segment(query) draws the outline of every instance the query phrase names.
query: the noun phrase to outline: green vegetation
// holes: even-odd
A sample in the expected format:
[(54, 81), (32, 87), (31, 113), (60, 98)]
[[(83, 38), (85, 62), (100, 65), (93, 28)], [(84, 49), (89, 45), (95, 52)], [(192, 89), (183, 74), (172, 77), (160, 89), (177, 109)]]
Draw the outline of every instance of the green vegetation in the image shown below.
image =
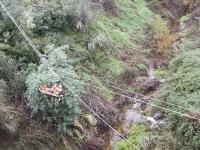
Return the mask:
[(115, 0), (116, 9), (118, 8), (120, 12), (120, 16), (118, 17), (111, 17), (100, 14), (99, 15), (98, 17), (100, 18), (95, 24), (93, 23), (91, 27), (95, 32), (105, 32), (108, 37), (110, 38), (113, 43), (115, 43), (115, 46), (120, 49), (131, 49), (134, 45), (134, 43), (130, 40), (133, 38), (133, 34), (144, 27), (150, 20), (151, 22), (152, 13), (146, 6), (146, 2), (143, 0), (138, 0), (134, 1), (134, 4), (131, 0), (125, 1), (117, 0), (116, 2)]
[[(60, 134), (64, 134), (66, 133), (71, 136), (72, 136), (72, 132), (70, 130), (70, 126), (72, 126), (74, 121), (74, 119), (78, 114), (79, 112), (78, 103), (74, 97), (74, 94), (70, 92), (72, 91), (78, 95), (79, 95), (81, 89), (79, 84), (75, 81), (73, 79), (76, 75), (71, 64), (70, 63), (69, 59), (67, 59), (67, 55), (61, 50), (57, 49), (52, 50), (47, 56), (47, 61), (42, 62), (35, 71), (32, 71), (32, 72), (27, 78), (26, 84), (28, 89), (26, 95), (27, 93), (28, 105), (31, 107), (33, 115), (42, 113), (43, 119), (56, 126), (57, 129)], [(61, 80), (67, 84), (63, 85), (67, 94), (61, 101), (58, 105), (57, 107), (58, 111), (57, 113), (52, 113), (51, 106), (51, 99), (47, 96), (39, 92), (39, 86), (42, 85), (46, 84), (50, 86), (52, 86), (53, 83), (58, 82), (62, 84)], [(55, 69), (57, 74), (53, 73), (52, 71), (47, 68), (47, 65), (51, 65), (51, 66), (54, 71)]]
[[(155, 104), (189, 115), (199, 117), (198, 111), (200, 111), (199, 94), (200, 87), (199, 83), (200, 79), (200, 52), (199, 23), (198, 19), (199, 11), (193, 11), (199, 6), (195, 0), (170, 1), (148, 0), (55, 0), (48, 1), (40, 0), (2, 0), (6, 7), (14, 16), (20, 25), (30, 37), (45, 58), (41, 60), (31, 48), (4, 11), (0, 8), (0, 129), (0, 141), (2, 149), (46, 149), (66, 149), (72, 145), (72, 149), (79, 149), (83, 145), (91, 146), (92, 140), (99, 136), (98, 132), (106, 126), (98, 119), (95, 127), (89, 128), (82, 117), (83, 113), (90, 113), (77, 99), (70, 90), (79, 96), (101, 116), (110, 123), (114, 123), (118, 118), (116, 105), (121, 105), (125, 100), (108, 91), (117, 90), (106, 86), (102, 83), (114, 85), (138, 92), (146, 79), (148, 67), (152, 64), (156, 69), (155, 74), (158, 79), (167, 78), (159, 93), (159, 99), (179, 105), (188, 107), (195, 111), (183, 110), (161, 103)], [(198, 122), (189, 118), (179, 117), (171, 113), (166, 113), (168, 126), (162, 130), (147, 133), (146, 126), (139, 124), (135, 125), (129, 130), (128, 137), (133, 144), (144, 149), (152, 144), (156, 150), (166, 149), (187, 150), (199, 149), (200, 141), (200, 127)], [(51, 108), (52, 104), (50, 97), (39, 92), (38, 88), (46, 83), (50, 88), (55, 82), (61, 83), (66, 94), (57, 107), (58, 112), (54, 113)], [(127, 150), (132, 149), (126, 140), (121, 140), (115, 146), (115, 150)], [(100, 87), (106, 91), (87, 86), (81, 86), (75, 79)], [(170, 63), (168, 72), (163, 64), (167, 64), (174, 55), (178, 54)], [(177, 19), (182, 16), (180, 20), (180, 34), (175, 34), (179, 26)], [(77, 75), (96, 81), (95, 83), (83, 79)], [(50, 65), (60, 78), (48, 69)], [(175, 5), (171, 11), (171, 2)], [(158, 110), (152, 108), (153, 112)], [(174, 49), (179, 49), (175, 53)]]
[[(195, 23), (186, 30), (182, 30), (183, 33), (188, 33), (183, 37), (183, 41), (179, 45), (181, 51), (180, 54), (173, 59), (170, 64), (168, 73), (166, 74), (168, 83), (164, 84), (160, 91), (159, 98), (167, 102), (172, 103), (190, 108), (190, 110), (177, 108), (177, 107), (161, 103), (157, 103), (159, 104), (173, 110), (176, 110), (184, 114), (192, 116), (198, 118), (200, 109), (199, 96), (200, 88), (199, 84), (200, 80), (199, 75), (200, 77), (200, 49), (196, 47), (198, 47), (199, 40), (198, 35), (198, 31), (191, 36)], [(179, 117), (172, 113), (167, 113), (170, 122), (169, 123), (170, 128), (172, 129), (173, 135), (177, 140), (176, 149), (199, 149), (200, 143), (200, 126), (197, 120), (196, 121), (188, 117)], [(187, 17), (187, 19), (182, 19), (182, 27), (187, 25), (188, 21), (195, 21)]]
[[(128, 138), (132, 144), (133, 143), (135, 146), (140, 147), (141, 147), (142, 141), (142, 140), (144, 137), (146, 133), (146, 127), (143, 125), (137, 124), (139, 125), (133, 125), (133, 127), (129, 130), (128, 134)], [(120, 141), (116, 144), (114, 149), (117, 150), (132, 150), (134, 147), (128, 142), (126, 141), (128, 140), (122, 140)]]

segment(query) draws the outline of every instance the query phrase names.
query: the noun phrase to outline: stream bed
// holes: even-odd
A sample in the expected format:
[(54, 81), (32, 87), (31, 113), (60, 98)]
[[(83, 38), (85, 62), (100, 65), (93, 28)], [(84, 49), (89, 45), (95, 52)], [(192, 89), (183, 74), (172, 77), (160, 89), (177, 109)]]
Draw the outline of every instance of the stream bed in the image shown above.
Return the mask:
[[(134, 124), (141, 123), (145, 123), (146, 121), (146, 117), (141, 114), (141, 113), (143, 110), (142, 106), (140, 102), (135, 102), (137, 103), (131, 104), (129, 105), (124, 107), (121, 111), (119, 120), (118, 124), (117, 124), (113, 126), (122, 136), (127, 137), (128, 131)], [(112, 130), (109, 130), (109, 131), (106, 135), (105, 141), (106, 139), (106, 145), (104, 149), (105, 150), (113, 150), (116, 143), (122, 139), (119, 135)], [(150, 65), (148, 72), (148, 75), (147, 80), (150, 80), (148, 81), (155, 79), (154, 70), (152, 66)], [(147, 95), (144, 95), (148, 97), (154, 93), (154, 92)], [(143, 97), (143, 101), (144, 99), (146, 97)]]
[[(127, 108), (127, 107), (123, 109), (120, 115), (120, 120), (118, 124), (113, 127), (119, 132), (119, 133), (125, 137), (126, 137), (127, 134), (129, 129), (136, 123), (143, 123), (145, 120), (143, 116), (141, 115), (139, 111), (135, 109), (135, 105), (138, 105), (136, 104), (132, 107)], [(121, 140), (121, 138), (118, 134), (111, 130), (107, 133), (106, 140), (106, 145), (105, 150), (113, 150), (116, 143)]]

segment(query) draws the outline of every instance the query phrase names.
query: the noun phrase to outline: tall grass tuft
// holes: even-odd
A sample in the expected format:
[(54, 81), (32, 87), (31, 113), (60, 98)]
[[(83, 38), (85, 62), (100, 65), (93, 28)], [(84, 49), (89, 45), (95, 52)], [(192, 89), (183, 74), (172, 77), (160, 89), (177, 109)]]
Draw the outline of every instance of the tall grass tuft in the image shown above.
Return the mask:
[(155, 53), (161, 56), (162, 58), (167, 59), (171, 58), (172, 54), (173, 54), (172, 52), (172, 48), (171, 48), (174, 42), (176, 41), (177, 37), (175, 34), (171, 33), (167, 26), (160, 16), (158, 14), (156, 17), (155, 15), (155, 19), (152, 23), (152, 25), (151, 25), (155, 36), (156, 42), (157, 40), (156, 44), (157, 50), (156, 48)]

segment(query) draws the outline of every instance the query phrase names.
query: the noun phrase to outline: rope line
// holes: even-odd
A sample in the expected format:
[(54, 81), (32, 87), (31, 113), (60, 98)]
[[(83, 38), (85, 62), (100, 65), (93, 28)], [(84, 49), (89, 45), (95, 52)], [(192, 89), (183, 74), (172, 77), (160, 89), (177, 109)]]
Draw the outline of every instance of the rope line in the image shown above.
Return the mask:
[(181, 116), (188, 117), (193, 119), (198, 120), (200, 121), (200, 120), (199, 118), (184, 114), (178, 111), (173, 110), (160, 106), (153, 104), (151, 104), (147, 102), (131, 97), (123, 94), (121, 94), (117, 92), (116, 92), (106, 89), (96, 86), (86, 83), (82, 82), (78, 80), (73, 79), (75, 80), (73, 81), (80, 82), (78, 83), (82, 84), (92, 87), (105, 91), (115, 94), (120, 96), (125, 97), (129, 99), (136, 101), (134, 102), (139, 102), (151, 105), (152, 106), (162, 109), (167, 111), (172, 112)]
[(101, 117), (92, 109), (76, 94), (70, 87), (66, 85), (64, 81), (61, 79), (59, 80), (62, 82), (64, 86), (68, 88), (69, 91), (73, 94), (74, 94), (74, 96), (78, 98), (81, 103), (83, 103), (88, 109), (89, 110), (95, 115), (103, 122), (112, 130), (116, 133), (118, 134), (116, 135), (118, 135), (122, 138), (126, 140), (129, 144), (133, 146), (135, 149), (140, 150), (140, 148), (139, 148), (135, 145), (128, 139), (126, 138), (115, 129), (109, 124)]
[[(86, 83), (75, 79), (71, 79), (73, 80), (80, 83), (81, 84), (96, 88), (102, 90), (102, 91), (106, 91), (120, 96), (125, 97), (129, 99), (136, 100), (134, 101), (139, 102), (151, 105), (152, 106), (165, 110), (170, 111), (168, 112), (172, 112), (181, 116), (183, 116), (191, 118), (196, 120), (200, 120), (200, 119), (189, 115), (184, 114), (178, 111), (176, 111), (163, 107), (153, 104), (151, 104), (147, 102), (137, 99), (139, 98), (135, 98), (119, 93), (114, 91), (108, 90), (108, 89), (93, 85)], [(65, 74), (71, 75), (73, 74), (67, 73)], [(77, 77), (81, 77), (79, 76), (77, 75)], [(191, 111), (193, 111), (192, 109)]]
[[(200, 112), (199, 112), (195, 110), (195, 111), (189, 108), (178, 105), (173, 103), (167, 102), (164, 101), (156, 98), (148, 97), (149, 99), (162, 102), (166, 104), (168, 104), (172, 106), (175, 106), (179, 108), (184, 109), (198, 113), (200, 113)], [(104, 80), (103, 85), (107, 85), (105, 86), (120, 90), (121, 91), (130, 93), (134, 94), (138, 96), (147, 97), (145, 95), (138, 93), (127, 90), (116, 86), (111, 85), (107, 83), (106, 84)], [(99, 83), (99, 82), (85, 77), (79, 76), (79, 77), (88, 81), (91, 81), (95, 83)]]

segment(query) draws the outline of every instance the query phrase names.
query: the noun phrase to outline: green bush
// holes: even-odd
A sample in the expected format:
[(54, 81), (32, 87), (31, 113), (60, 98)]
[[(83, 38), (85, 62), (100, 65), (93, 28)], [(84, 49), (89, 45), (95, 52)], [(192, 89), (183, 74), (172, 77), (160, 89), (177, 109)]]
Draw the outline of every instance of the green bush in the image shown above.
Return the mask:
[(34, 5), (33, 14), (34, 12), (33, 18), (33, 22), (35, 26), (34, 30), (39, 33), (43, 32), (44, 34), (46, 31), (55, 30), (60, 30), (66, 26), (70, 26), (72, 29), (76, 29), (82, 31), (80, 32), (85, 32), (88, 24), (90, 20), (89, 5), (87, 1), (88, 0), (77, 0), (79, 1), (73, 0), (69, 0), (71, 1), (66, 0), (62, 0), (62, 1), (57, 0), (55, 1), (48, 1), (47, 4), (36, 4)]
[[(30, 107), (32, 111), (32, 115), (36, 115), (42, 116), (44, 120), (50, 123), (56, 128), (59, 133), (63, 134), (67, 133), (68, 135), (72, 135), (70, 128), (73, 124), (74, 118), (78, 115), (79, 111), (78, 103), (74, 95), (65, 87), (64, 90), (67, 94), (67, 95), (63, 97), (62, 101), (58, 104), (57, 108), (58, 112), (56, 113), (52, 113), (51, 106), (51, 102), (49, 98), (45, 95), (40, 93), (38, 89), (40, 85), (44, 84), (48, 84), (50, 87), (54, 82), (58, 82), (61, 79), (65, 82), (67, 86), (71, 88), (78, 95), (81, 89), (80, 85), (76, 82), (75, 83), (74, 79), (76, 75), (71, 64), (72, 63), (68, 58), (67, 60), (67, 55), (60, 49), (56, 49), (51, 51), (50, 51), (47, 56), (48, 60), (41, 63), (36, 70), (31, 73), (28, 77), (26, 82), (27, 84), (28, 89), (26, 93), (27, 94), (28, 104)], [(47, 64), (51, 66), (54, 71), (60, 76), (60, 78), (49, 70), (47, 68)]]
[(26, 66), (25, 64), (20, 61), (22, 60), (17, 61), (13, 59), (9, 56), (5, 55), (4, 53), (0, 53), (0, 79), (3, 79), (7, 82), (8, 86), (9, 95), (9, 99), (16, 102), (18, 101), (22, 101), (24, 97), (24, 93), (26, 89), (25, 82), (28, 73), (26, 71)]
[[(168, 73), (169, 78), (167, 79), (168, 81), (161, 89), (159, 98), (170, 103), (173, 103), (185, 107), (189, 108), (195, 112), (193, 113), (200, 111), (200, 107), (199, 98), (200, 87), (198, 83), (200, 82), (200, 55), (200, 49), (195, 49), (188, 51), (184, 51), (172, 61), (170, 65), (170, 69)], [(177, 137), (178, 146), (177, 149), (198, 149), (200, 145), (200, 125), (196, 122), (191, 122), (186, 118), (180, 117), (173, 113), (168, 113), (168, 117), (170, 121), (170, 126), (174, 132), (174, 136)], [(182, 113), (188, 114), (189, 112), (188, 110), (180, 109), (174, 106), (168, 105), (161, 103), (162, 107), (166, 107), (166, 108), (178, 111)]]
[[(0, 17), (1, 21), (0, 26), (0, 52), (3, 52), (15, 59), (19, 59), (23, 57), (24, 57), (25, 60), (23, 61), (30, 62), (38, 62), (38, 58), (35, 53), (31, 50), (29, 49), (28, 44), (25, 40), (24, 38), (22, 41), (22, 37), (23, 38), (21, 34), (15, 26), (14, 24), (8, 16), (3, 10), (4, 9), (0, 9)], [(25, 31), (27, 31), (27, 28), (23, 26), (23, 25), (25, 21), (21, 16), (23, 15), (22, 10), (22, 6), (21, 4), (19, 5), (20, 2), (18, 2), (14, 0), (3, 0), (3, 2), (12, 15), (16, 18), (18, 23), (22, 26)], [(15, 7), (15, 6), (19, 6), (19, 7)], [(29, 34), (30, 35), (31, 31)]]
[(6, 93), (8, 89), (7, 83), (3, 80), (1, 78), (0, 83), (0, 103), (3, 104), (1, 103), (5, 102), (7, 94)]
[(2, 133), (6, 134), (3, 136), (8, 135), (12, 135), (16, 134), (17, 130), (17, 122), (15, 118), (16, 117), (14, 113), (15, 112), (13, 107), (7, 106), (5, 104), (7, 101), (7, 93), (8, 88), (7, 84), (4, 80), (0, 80), (0, 131), (1, 135)]

